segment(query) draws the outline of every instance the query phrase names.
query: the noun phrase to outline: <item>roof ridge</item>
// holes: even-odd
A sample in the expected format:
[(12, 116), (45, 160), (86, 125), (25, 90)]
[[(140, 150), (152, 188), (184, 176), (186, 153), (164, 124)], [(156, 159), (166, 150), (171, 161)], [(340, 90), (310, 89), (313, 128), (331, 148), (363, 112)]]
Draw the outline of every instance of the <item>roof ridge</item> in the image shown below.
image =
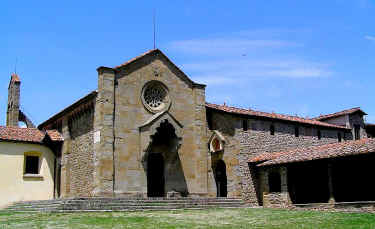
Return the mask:
[[(355, 147), (368, 146), (365, 144), (371, 144), (375, 143), (375, 139), (368, 138), (364, 138), (359, 140), (347, 140), (349, 141), (331, 143), (306, 147), (300, 147), (288, 150), (278, 152), (268, 153), (264, 153), (254, 157), (250, 158), (248, 162), (253, 163), (258, 162), (260, 166), (281, 163), (295, 162), (299, 161), (319, 159), (336, 156), (341, 156), (335, 154), (335, 150), (341, 151), (344, 150), (348, 154), (347, 150), (351, 149), (355, 150)], [(316, 155), (320, 153), (322, 155)]]
[(287, 121), (304, 123), (306, 124), (324, 126), (328, 127), (344, 129), (349, 129), (346, 127), (340, 126), (323, 122), (317, 120), (296, 116), (283, 114), (272, 112), (272, 113), (261, 111), (257, 111), (249, 109), (239, 108), (231, 106), (224, 105), (220, 105), (206, 102), (206, 106), (211, 108), (220, 110), (225, 112), (241, 114), (248, 115), (259, 116), (269, 118), (282, 120)]
[(117, 69), (127, 65), (128, 64), (129, 64), (134, 61), (139, 59), (151, 53), (156, 51), (160, 51), (160, 50), (156, 48), (157, 49), (152, 49), (145, 52), (137, 56), (132, 58), (127, 61), (124, 62), (124, 63), (117, 66), (113, 67), (113, 69)]
[(365, 114), (367, 113), (363, 112), (360, 106), (359, 106), (357, 107), (356, 107), (345, 109), (341, 111), (336, 112), (322, 115), (322, 114), (317, 117), (313, 118), (313, 120), (318, 120), (327, 118), (334, 117), (342, 115), (349, 114), (359, 111), (361, 111)]

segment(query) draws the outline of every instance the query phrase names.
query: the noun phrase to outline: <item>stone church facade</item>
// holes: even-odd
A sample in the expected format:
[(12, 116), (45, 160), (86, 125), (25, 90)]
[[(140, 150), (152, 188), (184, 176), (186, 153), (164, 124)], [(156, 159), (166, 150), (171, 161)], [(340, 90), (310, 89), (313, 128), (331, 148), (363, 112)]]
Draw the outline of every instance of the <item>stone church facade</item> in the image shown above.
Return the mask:
[[(273, 161), (293, 150), (319, 146), (336, 147), (370, 136), (363, 118), (365, 114), (360, 108), (353, 109), (313, 119), (250, 110), (208, 103), (205, 98), (205, 86), (192, 81), (158, 49), (143, 54), (115, 68), (98, 67), (98, 89), (94, 91), (44, 122), (37, 127), (43, 131), (57, 129), (65, 140), (57, 157), (56, 195), (61, 198), (84, 197), (189, 197), (193, 198), (210, 197), (224, 197), (241, 198), (251, 205), (261, 205), (267, 203), (290, 203), (295, 197), (290, 198), (288, 187), (295, 187), (288, 183), (289, 167), (288, 161), (279, 164)], [(278, 177), (274, 183), (272, 175), (275, 171)], [(261, 163), (273, 163), (269, 167)]]

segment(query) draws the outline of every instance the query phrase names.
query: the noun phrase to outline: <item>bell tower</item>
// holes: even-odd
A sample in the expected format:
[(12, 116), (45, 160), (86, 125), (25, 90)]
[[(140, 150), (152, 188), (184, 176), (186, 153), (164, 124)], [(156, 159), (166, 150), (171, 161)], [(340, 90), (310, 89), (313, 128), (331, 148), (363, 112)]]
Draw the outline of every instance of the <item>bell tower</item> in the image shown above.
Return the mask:
[(19, 77), (17, 74), (13, 73), (11, 76), (10, 82), (8, 88), (8, 100), (7, 113), (6, 126), (18, 126), (19, 117), (20, 111), (20, 86), (21, 82)]

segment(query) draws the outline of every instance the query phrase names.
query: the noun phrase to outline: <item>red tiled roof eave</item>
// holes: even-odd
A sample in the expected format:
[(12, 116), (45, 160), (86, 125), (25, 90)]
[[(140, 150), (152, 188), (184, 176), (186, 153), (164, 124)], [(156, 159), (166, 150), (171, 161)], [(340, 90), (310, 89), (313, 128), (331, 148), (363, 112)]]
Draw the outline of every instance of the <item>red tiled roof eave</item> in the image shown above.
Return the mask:
[(158, 49), (150, 49), (152, 50), (147, 51), (144, 53), (127, 61), (120, 65), (113, 67), (113, 69), (118, 69), (126, 66), (131, 63), (132, 63), (137, 60), (141, 59), (141, 58), (150, 54), (158, 51), (160, 52), (160, 50)]
[(310, 119), (303, 118), (295, 116), (284, 115), (275, 113), (270, 113), (245, 109), (227, 106), (225, 105), (220, 105), (208, 103), (206, 103), (206, 107), (217, 110), (229, 113), (233, 113), (237, 114), (253, 116), (267, 118), (280, 120), (294, 122), (311, 125), (329, 127), (329, 128), (348, 129), (347, 127), (335, 125)]
[(300, 148), (282, 152), (272, 153), (265, 153), (252, 158), (247, 162), (252, 163), (260, 163), (256, 166), (264, 166), (293, 163), (325, 159), (341, 157), (363, 154), (375, 153), (375, 139), (365, 138), (360, 140), (355, 140), (338, 143), (333, 143), (324, 145), (307, 147), (305, 148)]
[(344, 115), (351, 114), (358, 112), (362, 113), (364, 115), (368, 115), (359, 107), (354, 107), (356, 108), (352, 108), (337, 112), (331, 114), (321, 115), (315, 118), (312, 119), (317, 120), (323, 120), (327, 119)]
[(109, 69), (118, 70), (131, 64), (141, 59), (146, 56), (153, 54), (157, 54), (158, 53), (162, 55), (168, 62), (172, 63), (172, 64), (184, 77), (188, 82), (194, 86), (202, 87), (206, 87), (206, 85), (198, 83), (197, 83), (192, 80), (177, 66), (160, 50), (158, 49), (152, 49), (148, 51), (147, 51), (144, 53), (127, 61), (120, 65), (114, 67)]
[(64, 141), (64, 139), (60, 133), (56, 130), (47, 130), (46, 133), (50, 138), (53, 141)]
[[(42, 144), (44, 140), (47, 133), (38, 129), (34, 128), (24, 128), (9, 126), (0, 126), (0, 140), (5, 141), (18, 141), (23, 142), (38, 143)], [(63, 139), (61, 135), (56, 130), (52, 130), (48, 135), (49, 135), (52, 141), (63, 141)]]

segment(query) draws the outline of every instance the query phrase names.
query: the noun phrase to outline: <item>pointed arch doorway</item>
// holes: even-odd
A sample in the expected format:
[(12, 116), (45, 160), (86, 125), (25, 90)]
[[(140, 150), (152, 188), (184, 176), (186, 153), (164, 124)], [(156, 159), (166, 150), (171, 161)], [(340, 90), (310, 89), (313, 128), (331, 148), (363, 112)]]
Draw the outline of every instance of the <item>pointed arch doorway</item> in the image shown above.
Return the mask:
[(147, 150), (147, 197), (167, 197), (171, 192), (175, 192), (182, 196), (186, 196), (188, 194), (187, 185), (178, 151), (180, 144), (180, 139), (176, 134), (176, 129), (172, 123), (167, 119), (163, 119), (155, 130), (154, 134), (150, 136), (151, 140), (150, 144)]
[(147, 191), (148, 197), (163, 197), (165, 192), (165, 187), (164, 166), (164, 159), (161, 153), (149, 153), (147, 161), (148, 161), (147, 180)]
[(216, 163), (216, 165), (214, 169), (214, 173), (217, 189), (217, 197), (227, 197), (227, 183), (226, 166), (224, 161), (220, 159)]

